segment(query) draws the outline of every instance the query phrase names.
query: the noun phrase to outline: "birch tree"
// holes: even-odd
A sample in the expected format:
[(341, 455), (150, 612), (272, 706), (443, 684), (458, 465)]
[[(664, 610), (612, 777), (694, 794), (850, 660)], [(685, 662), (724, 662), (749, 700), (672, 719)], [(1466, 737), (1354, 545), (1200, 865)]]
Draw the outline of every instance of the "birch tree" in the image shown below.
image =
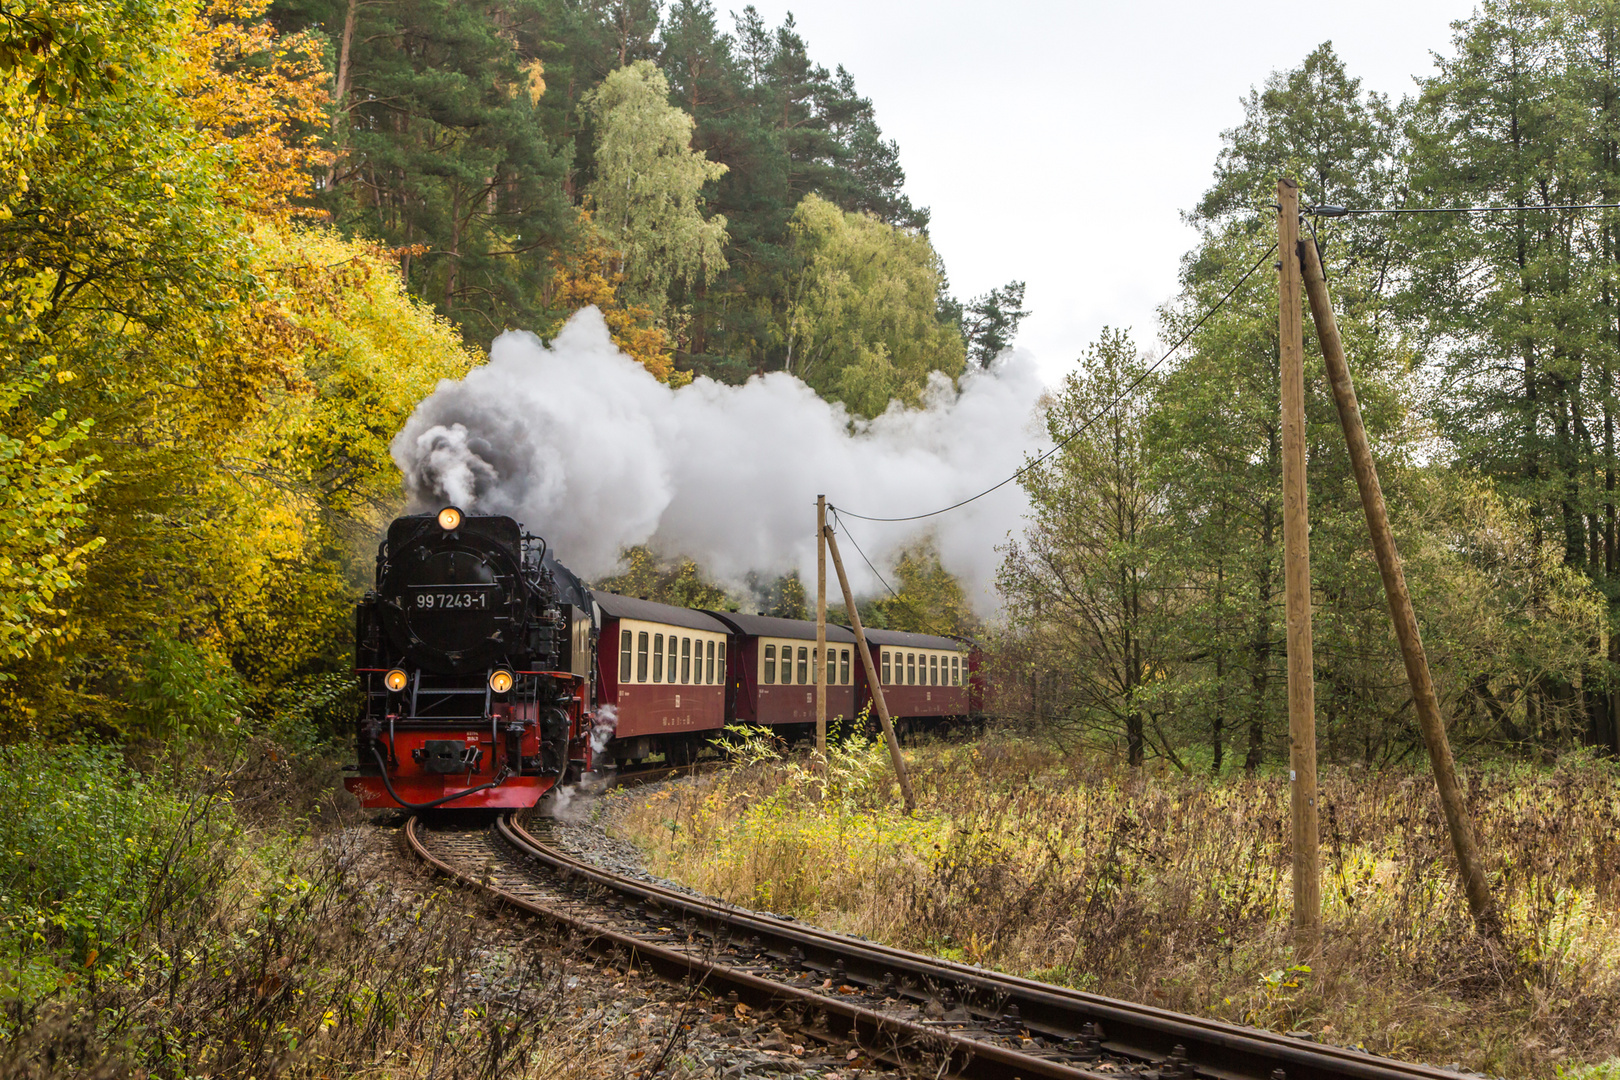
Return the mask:
[(706, 281), (728, 266), (723, 251), (727, 236), (724, 216), (704, 217), (704, 186), (725, 174), (726, 166), (711, 161), (691, 147), (694, 118), (669, 102), (669, 82), (651, 61), (642, 60), (613, 72), (584, 99), (584, 106), (597, 126), (596, 175), (587, 192), (595, 208), (595, 222), (608, 242), (622, 253), (626, 298), (661, 315), (667, 311), (671, 286)]

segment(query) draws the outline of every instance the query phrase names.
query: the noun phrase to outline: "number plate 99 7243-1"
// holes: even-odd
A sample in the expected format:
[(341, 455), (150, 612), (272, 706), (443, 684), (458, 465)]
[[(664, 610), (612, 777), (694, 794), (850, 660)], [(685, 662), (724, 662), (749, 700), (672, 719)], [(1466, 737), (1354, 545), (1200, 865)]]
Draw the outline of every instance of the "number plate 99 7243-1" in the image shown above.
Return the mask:
[(419, 610), (488, 610), (490, 599), (487, 591), (460, 590), (424, 590), (414, 593), (412, 607)]

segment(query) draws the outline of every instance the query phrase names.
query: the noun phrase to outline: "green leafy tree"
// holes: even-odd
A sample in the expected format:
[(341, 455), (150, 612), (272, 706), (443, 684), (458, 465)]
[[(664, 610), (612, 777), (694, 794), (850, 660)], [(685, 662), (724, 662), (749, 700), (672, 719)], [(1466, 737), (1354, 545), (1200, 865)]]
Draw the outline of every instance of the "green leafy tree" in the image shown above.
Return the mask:
[(1044, 462), (1032, 463), (1020, 478), (1032, 505), (1022, 536), (1009, 545), (997, 581), (1018, 626), (1039, 644), (1040, 663), (1055, 674), (1047, 691), (1051, 723), (1123, 740), (1129, 764), (1142, 765), (1150, 746), (1179, 764), (1173, 745), (1160, 728), (1151, 683), (1165, 677), (1170, 660), (1165, 629), (1177, 569), (1162, 553), (1158, 535), (1165, 525), (1164, 497), (1151, 464), (1145, 424), (1153, 387), (1142, 358), (1126, 333), (1105, 330), (1046, 406), (1047, 434), (1062, 447)]
[[(1456, 25), (1455, 55), (1441, 58), (1437, 75), (1424, 81), (1411, 124), (1410, 185), (1427, 205), (1499, 205), (1506, 213), (1437, 215), (1404, 223), (1402, 245), (1414, 253), (1401, 306), (1406, 323), (1434, 356), (1439, 428), (1460, 465), (1478, 470), (1528, 507), (1533, 540), (1556, 539), (1567, 565), (1587, 575), (1610, 599), (1610, 627), (1620, 610), (1615, 520), (1616, 341), (1620, 339), (1620, 215), (1547, 207), (1620, 200), (1620, 10), (1609, 4), (1509, 2), (1483, 3), (1471, 18)], [(1613, 631), (1592, 636), (1588, 661), (1566, 670), (1546, 672), (1525, 694), (1523, 728), (1555, 738), (1574, 727), (1593, 740), (1620, 749), (1620, 700), (1609, 691), (1620, 649)]]
[(691, 149), (693, 118), (668, 102), (669, 82), (651, 61), (640, 60), (611, 74), (583, 100), (596, 125), (595, 177), (587, 191), (595, 209), (595, 223), (608, 243), (622, 253), (626, 298), (660, 313), (666, 308), (670, 286), (708, 280), (725, 267), (726, 220), (723, 216), (703, 217), (702, 189), (725, 173), (726, 166), (707, 160), (702, 152)]
[[(1162, 382), (1149, 423), (1156, 466), (1174, 528), (1163, 534), (1186, 577), (1175, 632), (1182, 665), (1161, 689), (1198, 716), (1217, 771), (1223, 766), (1228, 741), (1239, 740), (1246, 770), (1259, 768), (1284, 724), (1284, 682), (1280, 392), (1275, 277), (1264, 272), (1253, 275), (1189, 341), (1186, 356)], [(1326, 43), (1294, 69), (1274, 74), (1244, 101), (1244, 121), (1224, 135), (1214, 183), (1190, 218), (1204, 235), (1183, 265), (1183, 295), (1166, 310), (1166, 337), (1180, 337), (1250, 269), (1270, 242), (1271, 215), (1253, 212), (1274, 202), (1277, 177), (1291, 174), (1303, 184), (1302, 201), (1376, 205), (1393, 168), (1394, 118), (1383, 98), (1364, 93)], [(1317, 617), (1320, 697), (1328, 727), (1363, 722), (1383, 705), (1370, 689), (1387, 676), (1377, 579), (1367, 574), (1366, 540), (1333, 410), (1320, 375), (1318, 348), (1307, 346), (1308, 472), (1314, 575), (1327, 604)], [(1407, 358), (1380, 332), (1378, 291), (1383, 276), (1376, 236), (1324, 230), (1335, 295), (1369, 426), (1393, 501), (1399, 498), (1397, 467), (1404, 461)]]
[(790, 279), (782, 338), (786, 341), (784, 367), (831, 400), (841, 401), (857, 414), (869, 416), (881, 412), (891, 400), (918, 401), (931, 371), (956, 377), (964, 368), (963, 342), (955, 326), (938, 317), (941, 271), (926, 235), (883, 223), (867, 214), (845, 211), (813, 194), (794, 213), (794, 254), (798, 264)]

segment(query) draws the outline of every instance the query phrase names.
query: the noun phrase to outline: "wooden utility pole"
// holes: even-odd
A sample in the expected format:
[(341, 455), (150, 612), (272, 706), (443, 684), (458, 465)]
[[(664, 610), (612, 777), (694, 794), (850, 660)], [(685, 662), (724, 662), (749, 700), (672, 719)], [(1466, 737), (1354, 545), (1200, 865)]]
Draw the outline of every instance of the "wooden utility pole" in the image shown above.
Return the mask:
[(1320, 941), (1321, 909), (1314, 704), (1314, 684), (1305, 434), (1301, 273), (1297, 254), (1299, 217), (1297, 183), (1284, 177), (1277, 184), (1280, 275), (1279, 312), (1286, 619), (1291, 796), (1294, 936), (1296, 955), (1306, 957), (1314, 953)]
[(817, 495), (817, 585), (816, 608), (816, 676), (815, 681), (816, 749), (819, 764), (826, 762), (827, 686), (826, 583), (826, 501), (824, 495)]
[(915, 801), (907, 770), (887, 707), (877, 669), (873, 660), (832, 529), (824, 526), (822, 533), (834, 564), (846, 605), (860, 658), (879, 718), (902, 794), (905, 809), (908, 814), (915, 810)]
[(1393, 624), (1401, 651), (1419, 723), (1427, 748), (1471, 914), (1479, 931), (1489, 937), (1500, 937), (1501, 927), (1455, 765), (1393, 534), (1329, 295), (1315, 240), (1300, 244), (1305, 286), (1326, 365), (1327, 373), (1349, 452)]

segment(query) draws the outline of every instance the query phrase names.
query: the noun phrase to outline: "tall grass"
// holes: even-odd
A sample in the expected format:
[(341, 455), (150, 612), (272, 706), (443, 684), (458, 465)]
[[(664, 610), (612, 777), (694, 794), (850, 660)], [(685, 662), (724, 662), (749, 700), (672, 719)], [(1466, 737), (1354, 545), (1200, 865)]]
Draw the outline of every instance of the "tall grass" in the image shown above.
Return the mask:
[(1387, 1053), (1514, 1075), (1551, 1075), (1561, 1062), (1600, 1060), (1620, 1052), (1620, 774), (1613, 763), (1573, 756), (1552, 769), (1508, 764), (1468, 772), (1469, 794), (1509, 929), (1506, 949), (1476, 937), (1453, 870), (1444, 820), (1426, 775), (1329, 768), (1320, 776), (1325, 948), (1308, 962), (1292, 954), (1288, 784), (1283, 776), (1218, 778), (1157, 773), (1068, 756), (1026, 740), (995, 735), (976, 743), (924, 745), (910, 752), (920, 812), (902, 817), (880, 744), (858, 741), (836, 750), (826, 782), (798, 763), (770, 757), (759, 743), (731, 769), (641, 800), (627, 794), (620, 826), (647, 851), (652, 869), (710, 892), (907, 947), (1166, 1007), (1286, 1030)]

